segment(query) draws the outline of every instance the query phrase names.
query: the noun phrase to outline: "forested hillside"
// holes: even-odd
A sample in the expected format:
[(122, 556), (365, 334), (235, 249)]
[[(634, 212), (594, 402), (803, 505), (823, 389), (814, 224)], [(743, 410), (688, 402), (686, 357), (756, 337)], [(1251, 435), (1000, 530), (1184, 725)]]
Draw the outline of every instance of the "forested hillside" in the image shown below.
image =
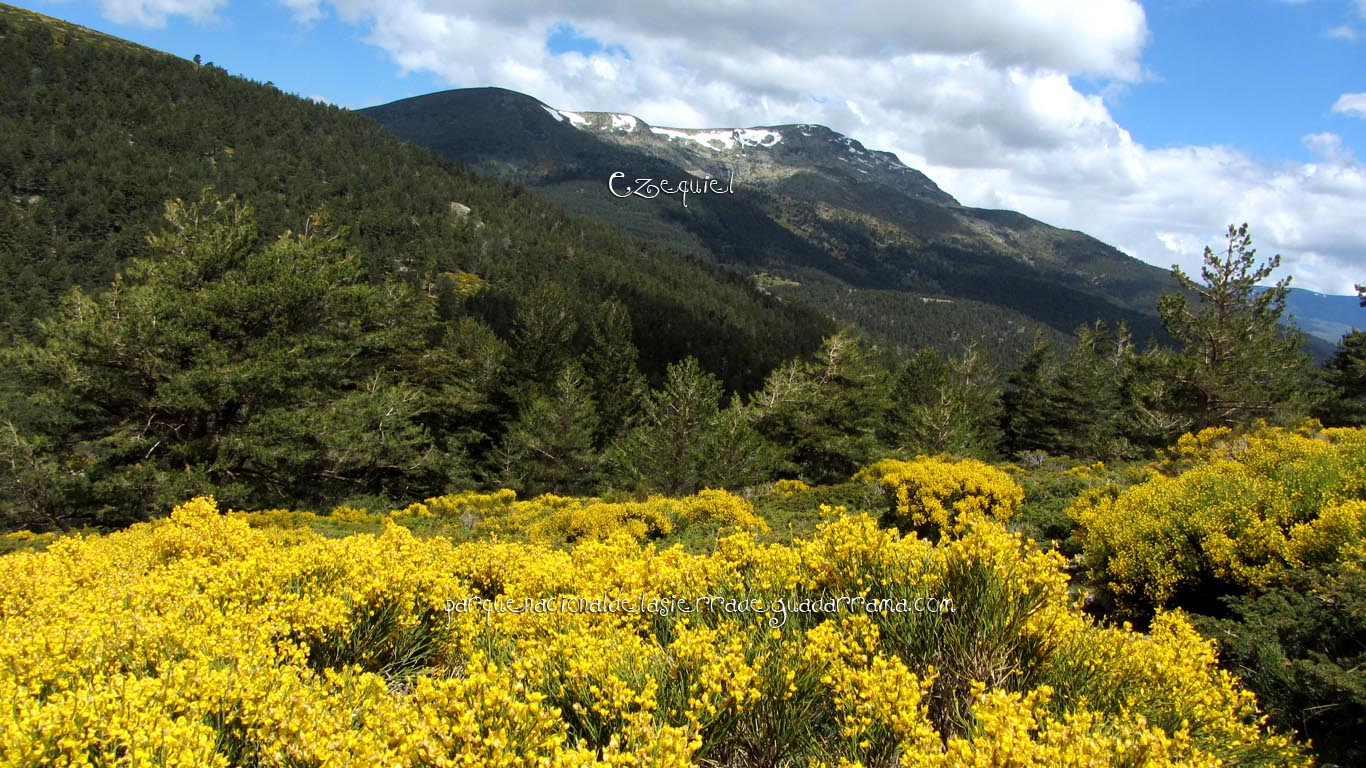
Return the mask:
[[(605, 410), (641, 379), (659, 382), (668, 364), (690, 356), (733, 391), (754, 390), (780, 361), (812, 351), (833, 327), (818, 311), (767, 296), (734, 273), (622, 236), (503, 183), (477, 176), (426, 151), (398, 141), (367, 119), (229, 75), (211, 63), (192, 63), (17, 9), (1, 7), (0, 118), (0, 325), (5, 339), (44, 349), (13, 352), (3, 380), (11, 459), (39, 477), (74, 478), (81, 488), (27, 487), (42, 498), (73, 498), (113, 522), (130, 514), (111, 508), (165, 487), (172, 475), (256, 490), (245, 498), (318, 498), (317, 490), (408, 493), (380, 476), (424, 477), (425, 488), (484, 467), (507, 422), (578, 357), (612, 360), (619, 370), (593, 369), (595, 398)], [(364, 424), (366, 408), (353, 401), (390, 386), (410, 386), (399, 432), (412, 461), (391, 456), (356, 473), (344, 467), (367, 460), (331, 455), (324, 426), (271, 423), (268, 409), (312, 406)], [(297, 476), (247, 468), (248, 459), (227, 459), (220, 449), (239, 429), (271, 456), (298, 455), (290, 434), (328, 455)], [(99, 469), (113, 464), (142, 475), (106, 488)], [(67, 366), (103, 369), (99, 379), (71, 380)], [(131, 301), (158, 333), (128, 325)], [(456, 457), (433, 476), (418, 470), (438, 457)], [(109, 314), (74, 320), (93, 301)], [(353, 349), (383, 328), (392, 332), (364, 350)], [(207, 379), (235, 367), (245, 371), (216, 383)], [(296, 304), (286, 311), (261, 304), (273, 299)], [(179, 217), (166, 218), (168, 201), (179, 201)], [(175, 327), (161, 312), (185, 312)], [(121, 338), (141, 349), (110, 348)], [(296, 290), (269, 286), (288, 277)]]
[(214, 65), (188, 62), (25, 12), (6, 8), (0, 20), (7, 47), (0, 168), (5, 186), (0, 292), (5, 334), (0, 456), (7, 467), (1, 499), (9, 526), (119, 525), (161, 511), (189, 494), (213, 492), (235, 505), (388, 503), (472, 485), (529, 492), (693, 492), (706, 487), (740, 487), (780, 477), (833, 483), (881, 456), (945, 452), (986, 457), (1046, 454), (1110, 459), (1142, 456), (1189, 429), (1318, 415), (1332, 423), (1357, 423), (1360, 406), (1357, 342), (1345, 342), (1327, 378), (1318, 376), (1277, 321), (1284, 313), (1284, 290), (1254, 291), (1272, 272), (1256, 261), (1247, 230), (1230, 231), (1227, 254), (1208, 253), (1207, 286), (1177, 275), (1184, 288), (1154, 308), (1177, 347), (1144, 347), (1125, 326), (1088, 321), (1065, 345), (1044, 329), (1012, 366), (962, 327), (926, 324), (940, 348), (902, 354), (879, 344), (884, 334), (836, 329), (823, 312), (856, 316), (874, 306), (830, 289), (818, 309), (767, 294), (785, 282), (773, 274), (756, 281), (569, 215), (535, 195), (474, 174), (390, 136), (368, 119), (230, 76)]
[[(956, 349), (955, 334), (977, 338), (992, 354), (1015, 360), (1039, 325), (1060, 342), (1078, 325), (1100, 319), (1128, 324), (1140, 340), (1163, 335), (1153, 304), (1160, 292), (1174, 288), (1170, 276), (1080, 232), (1057, 229), (1015, 212), (964, 207), (925, 176), (888, 153), (866, 149), (858, 141), (819, 125), (801, 124), (738, 129), (689, 130), (651, 126), (632, 115), (559, 111), (527, 95), (497, 88), (468, 88), (424, 95), (361, 110), (401, 137), (498, 176), (523, 183), (567, 207), (642, 237), (700, 254), (764, 282), (774, 293), (818, 302), (838, 318), (908, 352), (927, 346), (946, 354)], [(726, 180), (733, 193), (690, 195), (686, 209), (677, 200), (620, 198), (607, 189), (609, 174), (620, 171), (633, 179), (678, 180), (705, 175)]]
[(6, 55), (0, 63), (0, 111), (3, 238), (0, 242), (0, 305), (6, 333), (27, 332), (68, 287), (102, 288), (133, 258), (155, 255), (146, 236), (163, 228), (163, 204), (172, 198), (194, 198), (207, 186), (219, 197), (235, 196), (255, 209), (261, 243), (288, 229), (303, 232), (310, 217), (324, 209), (362, 261), (367, 281), (393, 280), (442, 299), (444, 319), (457, 315), (441, 276), (469, 272), (484, 287), (470, 312), (502, 333), (538, 283), (562, 286), (575, 322), (586, 330), (591, 311), (604, 299), (618, 297), (634, 317), (668, 317), (639, 335), (643, 369), (657, 377), (667, 362), (692, 354), (736, 388), (753, 388), (771, 366), (790, 355), (812, 349), (829, 327), (816, 313), (778, 304), (728, 273), (622, 237), (506, 185), (480, 177), (424, 151), (397, 141), (371, 122), (335, 107), (301, 100), (272, 87), (235, 78), (210, 62), (200, 65), (5, 6), (0, 17)]

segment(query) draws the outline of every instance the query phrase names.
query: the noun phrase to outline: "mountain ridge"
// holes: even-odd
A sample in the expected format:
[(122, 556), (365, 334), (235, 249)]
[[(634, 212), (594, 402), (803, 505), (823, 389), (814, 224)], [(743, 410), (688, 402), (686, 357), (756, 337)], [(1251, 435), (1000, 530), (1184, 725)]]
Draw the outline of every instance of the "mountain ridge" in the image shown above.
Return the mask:
[[(880, 333), (897, 347), (950, 349), (966, 337), (985, 337), (998, 351), (1023, 349), (1040, 323), (1061, 340), (1079, 325), (1100, 319), (1129, 325), (1140, 339), (1163, 336), (1154, 308), (1158, 294), (1176, 287), (1168, 272), (1142, 263), (1085, 234), (1049, 226), (1016, 212), (966, 207), (890, 152), (869, 149), (856, 139), (812, 123), (715, 129), (685, 129), (656, 126), (625, 112), (581, 112), (553, 107), (531, 96), (497, 87), (449, 90), (359, 110), (400, 136), (472, 167), (530, 187), (574, 211), (605, 221), (621, 230), (700, 255), (750, 275), (774, 277), (772, 291), (820, 302), (840, 321), (867, 328), (869, 316), (879, 317)], [(690, 195), (686, 209), (677, 201), (616, 200), (607, 185), (614, 171), (633, 179), (734, 178), (735, 194)], [(997, 307), (997, 318), (982, 318), (981, 306)], [(953, 302), (974, 303), (972, 312), (956, 308)]]

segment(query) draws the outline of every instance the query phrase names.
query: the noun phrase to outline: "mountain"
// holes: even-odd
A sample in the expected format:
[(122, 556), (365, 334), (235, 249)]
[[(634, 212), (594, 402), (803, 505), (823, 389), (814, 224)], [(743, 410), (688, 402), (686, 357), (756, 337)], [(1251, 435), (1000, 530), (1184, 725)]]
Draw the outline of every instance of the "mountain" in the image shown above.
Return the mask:
[(691, 256), (622, 236), (606, 226), (573, 215), (516, 187), (474, 173), (404, 141), (352, 112), (285, 94), (271, 85), (236, 78), (211, 63), (201, 65), (38, 14), (0, 4), (0, 83), (0, 278), (0, 338), (28, 336), (68, 288), (102, 289), (134, 258), (149, 256), (148, 234), (160, 230), (166, 200), (195, 197), (205, 187), (254, 205), (264, 240), (306, 225), (311, 214), (324, 208), (358, 249), (372, 280), (399, 279), (428, 294), (440, 288), (444, 275), (464, 273), (479, 277), (480, 293), (460, 306), (506, 337), (514, 331), (518, 313), (537, 284), (547, 282), (563, 287), (582, 348), (600, 301), (616, 298), (628, 308), (643, 370), (657, 380), (667, 364), (692, 354), (734, 389), (752, 389), (782, 360), (814, 349), (833, 326), (818, 310), (768, 295), (742, 277)]
[(552, 417), (578, 418), (576, 435), (598, 452), (625, 432), (648, 384), (664, 381), (671, 366), (692, 356), (695, 379), (741, 394), (756, 390), (778, 364), (813, 353), (836, 327), (820, 309), (766, 292), (735, 271), (629, 236), (397, 138), (367, 117), (284, 93), (278, 89), (18, 8), (0, 7), (0, 413), (0, 526), (123, 525), (204, 493), (236, 508), (385, 504), (503, 480), (510, 437), (534, 418), (553, 436)]
[[(656, 127), (632, 115), (561, 111), (520, 93), (490, 87), (429, 94), (362, 110), (397, 135), (473, 167), (528, 186), (566, 206), (628, 232), (728, 265), (775, 294), (813, 300), (841, 321), (857, 325), (902, 347), (952, 347), (965, 336), (979, 336), (1001, 350), (1024, 346), (1040, 322), (1059, 336), (1097, 318), (1128, 323), (1139, 339), (1162, 335), (1154, 309), (1157, 296), (1175, 286), (1166, 271), (1144, 264), (1083, 233), (1055, 228), (1014, 212), (966, 207), (891, 153), (872, 150), (823, 126), (803, 124), (707, 130)], [(648, 180), (703, 186), (712, 178), (718, 191), (682, 194), (624, 195), (629, 185), (649, 187)]]
[(1352, 295), (1329, 295), (1301, 289), (1292, 288), (1287, 297), (1286, 307), (1292, 323), (1309, 335), (1336, 345), (1343, 335), (1357, 329), (1366, 328), (1366, 309), (1362, 308), (1359, 297)]

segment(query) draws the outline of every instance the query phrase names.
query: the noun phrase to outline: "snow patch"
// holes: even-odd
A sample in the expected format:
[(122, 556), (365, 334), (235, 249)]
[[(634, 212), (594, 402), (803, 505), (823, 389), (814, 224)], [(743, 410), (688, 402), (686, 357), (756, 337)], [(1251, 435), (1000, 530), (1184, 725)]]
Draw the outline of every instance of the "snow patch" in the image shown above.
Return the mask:
[(557, 110), (558, 114), (567, 119), (572, 124), (577, 127), (588, 125), (589, 121), (582, 115), (578, 113), (562, 110)]
[(671, 140), (676, 139), (691, 141), (716, 151), (732, 150), (737, 148), (758, 146), (771, 147), (782, 141), (782, 136), (778, 132), (766, 129), (731, 129), (709, 130), (691, 130), (651, 127), (653, 133), (665, 136)]
[(542, 105), (542, 108), (552, 117), (558, 122), (562, 122), (566, 119), (558, 111), (548, 106)]
[(611, 126), (613, 130), (621, 130), (626, 132), (630, 132), (634, 131), (638, 123), (637, 118), (631, 115), (621, 114), (611, 114)]

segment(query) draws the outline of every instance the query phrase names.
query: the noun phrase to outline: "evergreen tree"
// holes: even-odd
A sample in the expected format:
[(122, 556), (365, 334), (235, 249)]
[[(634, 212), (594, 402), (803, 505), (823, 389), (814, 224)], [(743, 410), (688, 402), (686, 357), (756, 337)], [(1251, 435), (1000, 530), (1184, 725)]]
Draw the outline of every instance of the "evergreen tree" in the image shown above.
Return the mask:
[(570, 361), (557, 376), (551, 395), (532, 400), (505, 435), (499, 454), (502, 461), (502, 477), (505, 483), (524, 494), (554, 493), (565, 495), (589, 494), (595, 486), (596, 456), (592, 442), (598, 419), (597, 409), (591, 395), (591, 382), (577, 361)]
[(1001, 393), (997, 370), (984, 356), (974, 342), (964, 346), (960, 355), (946, 360), (932, 350), (923, 349), (904, 365), (893, 388), (892, 409), (889, 419), (894, 446), (903, 454), (940, 453), (982, 457), (991, 457), (1000, 443)]
[(876, 458), (881, 449), (878, 433), (883, 423), (889, 374), (870, 357), (858, 339), (845, 331), (826, 338), (820, 351), (809, 361), (794, 361), (772, 373), (765, 387), (752, 400), (760, 431), (786, 453), (787, 472), (794, 472), (812, 483), (826, 483), (846, 481), (859, 467)]
[(707, 487), (723, 487), (753, 482), (761, 477), (767, 447), (749, 425), (747, 414), (735, 404), (723, 411), (720, 405), (722, 394), (721, 383), (715, 376), (702, 370), (694, 357), (668, 367), (662, 387), (647, 394), (642, 412), (634, 427), (611, 449), (611, 463), (616, 469), (615, 483), (619, 485), (673, 495), (686, 495)]
[(506, 427), (507, 414), (515, 411), (512, 394), (518, 383), (509, 374), (508, 363), (513, 351), (484, 322), (472, 317), (462, 317), (441, 325), (438, 339), (413, 363), (414, 379), (422, 383), (431, 404), (421, 420), (454, 463), (452, 477), (457, 481), (469, 483), (476, 460), (489, 454)]
[(1107, 459), (1132, 455), (1135, 451), (1128, 438), (1133, 428), (1132, 402), (1135, 370), (1132, 343), (1127, 328), (1122, 324), (1112, 332), (1103, 321), (1077, 328), (1074, 343), (1066, 359), (1056, 370), (1054, 401), (1058, 425), (1055, 452), (1080, 457)]
[(1366, 426), (1366, 332), (1354, 331), (1343, 336), (1332, 359), (1326, 364), (1326, 373), (1329, 395), (1314, 413), (1326, 426)]
[(645, 381), (637, 366), (638, 352), (632, 340), (632, 325), (628, 309), (619, 301), (611, 299), (600, 304), (592, 326), (590, 342), (583, 359), (599, 414), (598, 425), (594, 438), (596, 446), (604, 446), (617, 436), (625, 432), (640, 409), (642, 397), (646, 389)]
[(533, 396), (541, 394), (551, 383), (573, 355), (572, 343), (579, 327), (569, 293), (558, 283), (545, 281), (539, 283), (519, 301), (513, 335), (513, 346), (518, 352), (519, 378), (524, 389)]
[(718, 412), (713, 428), (709, 432), (702, 450), (708, 467), (704, 485), (723, 488), (738, 488), (755, 485), (771, 479), (780, 463), (781, 451), (758, 431), (754, 425), (755, 417), (736, 394), (728, 406)]
[[(9, 460), (29, 469), (7, 477), (6, 495), (18, 506), (61, 492), (70, 521), (120, 523), (163, 510), (193, 494), (214, 492), (233, 505), (267, 505), (300, 498), (337, 501), (350, 495), (378, 493), (407, 497), (441, 490), (452, 466), (420, 421), (429, 407), (423, 392), (397, 371), (417, 350), (430, 319), (427, 305), (404, 287), (366, 284), (357, 259), (319, 218), (302, 237), (290, 233), (259, 247), (251, 208), (205, 195), (198, 201), (167, 204), (168, 229), (151, 243), (162, 258), (138, 260), (107, 290), (93, 297), (73, 289), (56, 315), (41, 325), (42, 341), (20, 344), (7, 358), (31, 386), (28, 423), (7, 425)], [(61, 490), (50, 469), (74, 474)]]
[[(1258, 418), (1280, 418), (1304, 412), (1311, 379), (1309, 361), (1300, 348), (1300, 336), (1277, 325), (1284, 313), (1290, 278), (1281, 279), (1269, 290), (1255, 291), (1257, 284), (1271, 275), (1281, 262), (1278, 254), (1265, 263), (1257, 262), (1247, 224), (1228, 227), (1227, 246), (1222, 257), (1206, 246), (1199, 284), (1174, 265), (1173, 274), (1183, 291), (1163, 295), (1157, 305), (1165, 327), (1180, 346), (1173, 374), (1176, 386), (1174, 407), (1187, 418), (1191, 429), (1245, 423)], [(1197, 305), (1192, 307), (1188, 294), (1196, 297)]]
[(1011, 456), (1030, 451), (1056, 452), (1061, 441), (1058, 399), (1054, 380), (1056, 376), (1052, 347), (1041, 332), (1036, 334), (1031, 348), (1008, 378), (1002, 396), (1002, 418), (1003, 450)]

